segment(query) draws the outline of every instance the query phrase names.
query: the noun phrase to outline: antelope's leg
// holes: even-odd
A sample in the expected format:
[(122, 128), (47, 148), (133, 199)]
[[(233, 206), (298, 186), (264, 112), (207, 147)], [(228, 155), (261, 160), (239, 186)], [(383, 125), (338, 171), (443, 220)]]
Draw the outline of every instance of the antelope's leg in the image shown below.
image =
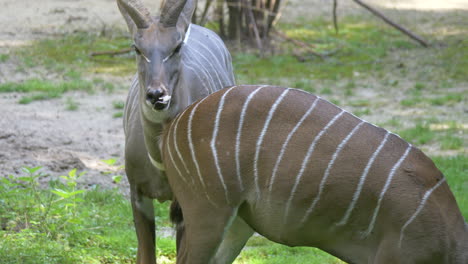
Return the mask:
[(210, 205), (206, 206), (199, 204), (190, 204), (187, 210), (184, 210), (184, 205), (182, 205), (184, 217), (184, 227), (185, 229), (182, 235), (178, 253), (177, 256), (177, 264), (199, 264), (216, 263), (215, 258), (218, 249), (222, 243), (226, 232), (232, 225), (236, 216), (236, 210), (232, 208), (214, 208)]
[(411, 263), (410, 259), (405, 260), (405, 261), (399, 257), (400, 252), (399, 251), (397, 247), (398, 246), (397, 239), (390, 234), (380, 242), (380, 244), (377, 249), (374, 260), (369, 263), (378, 264), (407, 263)]
[(244, 220), (237, 216), (234, 220), (232, 224), (227, 231), (221, 244), (217, 251), (216, 255), (212, 263), (217, 264), (232, 263), (240, 253), (242, 249), (245, 245), (249, 238), (253, 235), (254, 231), (250, 226), (246, 224)]
[(150, 263), (148, 264), (156, 263), (155, 252), (155, 230), (154, 213), (153, 202), (151, 198), (146, 197), (140, 193), (132, 185), (131, 192), (131, 201), (134, 220), (135, 227), (137, 235), (138, 243), (137, 263), (145, 264)]

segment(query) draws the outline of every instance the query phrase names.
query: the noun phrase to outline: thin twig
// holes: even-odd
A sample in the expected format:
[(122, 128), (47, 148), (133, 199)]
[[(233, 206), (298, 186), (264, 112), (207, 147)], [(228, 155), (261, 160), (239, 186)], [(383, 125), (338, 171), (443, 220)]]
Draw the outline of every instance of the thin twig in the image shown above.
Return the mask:
[(333, 21), (336, 35), (339, 31), (337, 19), (337, 0), (333, 0)]
[(111, 56), (124, 54), (128, 53), (132, 51), (132, 48), (126, 48), (124, 49), (108, 51), (90, 52), (90, 56), (100, 56), (107, 55)]
[(386, 22), (388, 24), (395, 28), (419, 43), (423, 46), (425, 47), (429, 47), (429, 44), (420, 37), (401, 26), (392, 21), (377, 10), (373, 8), (359, 0), (352, 0), (369, 11)]
[(250, 21), (249, 21), (253, 28), (253, 30), (258, 48), (262, 56), (264, 52), (258, 29), (253, 13), (252, 9), (252, 5), (249, 3), (247, 3), (247, 0), (243, 0), (244, 3), (247, 7), (246, 11), (247, 9), (248, 16)]
[(206, 22), (207, 16), (208, 11), (213, 1), (214, 0), (207, 0), (205, 6), (205, 7), (201, 16), (199, 25), (200, 25), (204, 26)]
[(310, 53), (320, 58), (320, 59), (324, 59), (324, 56), (321, 54), (313, 50), (313, 46), (307, 43), (289, 37), (285, 34), (277, 30), (272, 30), (272, 32), (276, 34), (280, 37), (297, 45), (303, 48), (304, 48)]

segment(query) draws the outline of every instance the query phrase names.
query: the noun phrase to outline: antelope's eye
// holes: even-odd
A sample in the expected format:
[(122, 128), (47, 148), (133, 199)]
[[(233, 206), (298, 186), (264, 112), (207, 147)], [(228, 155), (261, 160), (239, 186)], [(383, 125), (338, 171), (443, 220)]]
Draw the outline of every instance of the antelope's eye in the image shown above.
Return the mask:
[(141, 52), (135, 44), (131, 44), (133, 45), (131, 46), (138, 55), (141, 55)]

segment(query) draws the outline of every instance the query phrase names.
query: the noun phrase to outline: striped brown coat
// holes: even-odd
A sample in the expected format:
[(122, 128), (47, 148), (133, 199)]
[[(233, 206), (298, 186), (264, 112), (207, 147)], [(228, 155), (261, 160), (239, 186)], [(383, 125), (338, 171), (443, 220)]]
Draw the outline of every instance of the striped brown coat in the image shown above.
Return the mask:
[(231, 263), (254, 231), (273, 241), (291, 246), (308, 246), (317, 247), (351, 263), (468, 263), (468, 229), (443, 175), (425, 154), (393, 133), (365, 121), (321, 98), (296, 89), (265, 86), (236, 86), (221, 90), (194, 104), (165, 126), (162, 147), (163, 158), (169, 182), (182, 210), (186, 229), (182, 237), (177, 263), (212, 263), (213, 257), (218, 251), (217, 263)]

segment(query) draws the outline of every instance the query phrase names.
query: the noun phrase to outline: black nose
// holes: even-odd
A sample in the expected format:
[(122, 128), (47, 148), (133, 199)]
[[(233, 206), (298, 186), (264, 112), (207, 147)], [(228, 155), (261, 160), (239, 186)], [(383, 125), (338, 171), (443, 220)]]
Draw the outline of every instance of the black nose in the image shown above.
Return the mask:
[(146, 99), (151, 105), (152, 105), (154, 109), (158, 110), (162, 110), (167, 106), (167, 102), (164, 102), (163, 98), (165, 95), (163, 89), (159, 88), (149, 88), (148, 90), (147, 88)]
[(162, 101), (163, 93), (164, 93), (162, 89), (160, 88), (155, 88), (157, 89), (151, 88), (147, 90), (146, 99), (153, 105), (155, 105), (157, 102)]

